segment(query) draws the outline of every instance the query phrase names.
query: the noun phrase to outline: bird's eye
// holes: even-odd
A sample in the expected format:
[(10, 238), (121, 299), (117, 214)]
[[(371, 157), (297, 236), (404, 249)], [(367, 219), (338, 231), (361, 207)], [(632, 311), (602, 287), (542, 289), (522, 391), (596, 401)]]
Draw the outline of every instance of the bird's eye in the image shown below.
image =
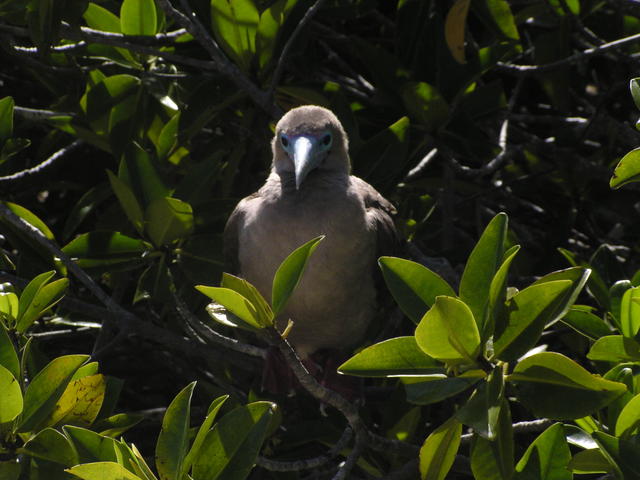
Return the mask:
[(286, 148), (287, 147), (289, 146), (289, 141), (285, 136), (281, 136), (280, 139), (282, 146)]
[(323, 145), (328, 146), (331, 144), (332, 138), (331, 134), (326, 134), (322, 139), (322, 141)]

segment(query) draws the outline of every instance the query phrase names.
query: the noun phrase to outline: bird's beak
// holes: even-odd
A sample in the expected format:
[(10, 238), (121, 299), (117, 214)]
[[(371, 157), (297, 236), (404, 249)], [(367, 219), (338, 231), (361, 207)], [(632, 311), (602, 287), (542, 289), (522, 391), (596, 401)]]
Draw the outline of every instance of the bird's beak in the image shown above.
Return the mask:
[(293, 140), (293, 159), (295, 170), (296, 189), (299, 190), (300, 186), (310, 171), (317, 167), (319, 157), (316, 153), (317, 139), (313, 137), (301, 135)]

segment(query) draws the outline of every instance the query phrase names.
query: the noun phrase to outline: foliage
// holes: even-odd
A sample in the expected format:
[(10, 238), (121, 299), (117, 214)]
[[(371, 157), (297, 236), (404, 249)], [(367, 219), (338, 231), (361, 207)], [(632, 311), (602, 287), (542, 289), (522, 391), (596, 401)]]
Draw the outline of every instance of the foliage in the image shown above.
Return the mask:
[[(427, 479), (456, 478), (494, 479), (637, 478), (640, 430), (640, 279), (634, 206), (640, 173), (637, 60), (640, 8), (632, 2), (463, 0), (316, 0), (62, 0), (0, 1), (0, 85), (0, 388), (0, 479), (142, 478), (305, 478), (305, 470), (322, 468), (322, 478), (383, 478), (388, 474)], [(339, 360), (342, 374), (365, 378), (362, 409), (310, 377), (274, 328), (274, 318), (283, 310), (321, 236), (296, 249), (277, 272), (269, 299), (243, 279), (224, 272), (221, 231), (233, 205), (260, 185), (270, 167), (272, 124), (289, 106), (317, 103), (335, 111), (349, 135), (353, 170), (398, 205), (397, 223), (413, 259), (380, 257), (381, 276), (406, 320), (370, 334), (360, 349)], [(278, 348), (301, 387), (292, 398), (262, 390), (263, 362)], [(455, 268), (432, 268), (432, 256), (445, 257)], [(138, 414), (166, 406), (163, 418)]]

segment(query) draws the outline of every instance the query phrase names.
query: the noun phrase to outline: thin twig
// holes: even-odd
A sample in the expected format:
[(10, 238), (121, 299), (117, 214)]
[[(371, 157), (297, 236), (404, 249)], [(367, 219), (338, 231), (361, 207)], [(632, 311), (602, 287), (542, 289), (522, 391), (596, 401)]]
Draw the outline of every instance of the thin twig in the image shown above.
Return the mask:
[(595, 55), (602, 55), (610, 50), (615, 49), (640, 41), (640, 34), (630, 36), (610, 42), (582, 51), (560, 60), (542, 65), (522, 65), (499, 62), (497, 64), (498, 70), (525, 76), (538, 73), (543, 73), (557, 69), (580, 61)]
[(433, 148), (428, 152), (414, 168), (409, 171), (404, 180), (405, 181), (409, 181), (414, 179), (420, 175), (428, 166), (431, 162), (436, 156), (438, 152), (438, 148)]
[(40, 121), (48, 119), (53, 117), (66, 116), (72, 116), (75, 114), (68, 112), (61, 112), (42, 109), (34, 109), (26, 107), (14, 106), (14, 113), (23, 118), (27, 120), (34, 121)]
[(348, 444), (352, 437), (352, 430), (348, 426), (343, 432), (340, 438), (332, 448), (326, 453), (322, 455), (304, 460), (286, 461), (278, 461), (269, 459), (262, 457), (258, 457), (257, 461), (257, 465), (270, 471), (286, 472), (287, 471), (299, 471), (319, 468), (335, 458)]
[(268, 98), (272, 99), (275, 91), (280, 81), (281, 76), (290, 51), (297, 38), (303, 29), (313, 17), (321, 7), (325, 0), (317, 0), (306, 12), (286, 42), (279, 57), (277, 65), (272, 78), (271, 84), (268, 90)]
[(0, 185), (9, 184), (15, 189), (20, 185), (16, 182), (21, 182), (28, 178), (41, 174), (53, 166), (61, 159), (80, 146), (84, 143), (82, 140), (78, 139), (57, 151), (41, 163), (35, 166), (15, 173), (10, 175), (0, 177)]

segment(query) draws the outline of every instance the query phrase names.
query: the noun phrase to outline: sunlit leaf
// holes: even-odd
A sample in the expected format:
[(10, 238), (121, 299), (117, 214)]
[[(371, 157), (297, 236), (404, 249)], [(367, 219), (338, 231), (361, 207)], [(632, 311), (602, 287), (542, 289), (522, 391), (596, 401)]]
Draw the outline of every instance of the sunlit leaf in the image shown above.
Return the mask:
[(453, 464), (460, 443), (460, 439), (462, 428), (462, 424), (454, 418), (450, 418), (428, 436), (421, 448), (419, 457), (420, 461), (419, 466), (422, 480), (444, 480)]
[(23, 410), (23, 397), (19, 382), (9, 370), (0, 364), (0, 391), (3, 393), (0, 396), (0, 424), (9, 422), (15, 419)]
[(572, 480), (573, 476), (568, 468), (568, 464), (571, 459), (571, 454), (565, 436), (565, 432), (562, 424), (556, 423), (548, 428), (531, 443), (516, 466), (515, 480)]
[(61, 464), (65, 466), (71, 466), (78, 463), (78, 457), (71, 443), (67, 437), (51, 427), (40, 431), (21, 448), (20, 452), (27, 455)]
[(235, 291), (227, 288), (213, 287), (199, 285), (195, 288), (225, 308), (229, 312), (245, 324), (236, 326), (243, 326), (250, 329), (260, 329), (265, 327), (259, 323), (259, 318), (255, 308), (248, 299)]
[(611, 188), (616, 189), (628, 183), (631, 183), (640, 180), (640, 148), (636, 148), (625, 155), (616, 166), (609, 184)]
[(122, 33), (130, 35), (154, 35), (157, 31), (157, 17), (156, 8), (154, 0), (123, 0), (120, 10), (120, 20)]
[(181, 200), (174, 198), (167, 197), (165, 198), (160, 198), (151, 203), (145, 212), (146, 230), (153, 243), (157, 246), (168, 245), (177, 240), (185, 238), (192, 232), (194, 225), (193, 211), (191, 205)]
[(142, 480), (138, 476), (132, 473), (124, 467), (114, 462), (94, 462), (75, 466), (66, 470), (69, 473), (84, 480), (94, 480), (98, 479), (103, 480)]

